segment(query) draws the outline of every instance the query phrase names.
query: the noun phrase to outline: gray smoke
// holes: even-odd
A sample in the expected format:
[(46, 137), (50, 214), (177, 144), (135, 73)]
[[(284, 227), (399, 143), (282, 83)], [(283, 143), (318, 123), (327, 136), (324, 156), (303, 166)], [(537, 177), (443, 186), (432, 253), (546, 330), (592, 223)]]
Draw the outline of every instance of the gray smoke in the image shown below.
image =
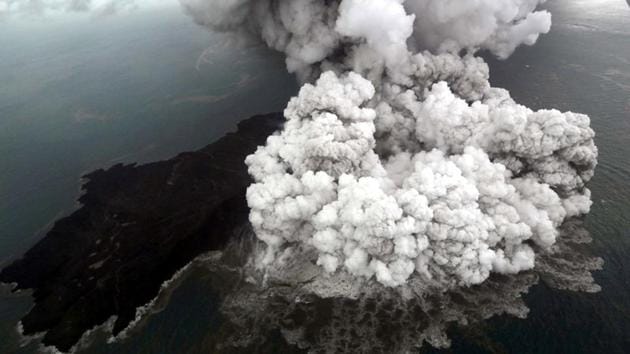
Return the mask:
[(238, 34), (262, 40), (270, 47), (286, 54), (288, 71), (299, 73), (303, 79), (317, 77), (320, 67), (331, 68), (327, 63), (332, 62), (334, 67), (345, 63), (345, 70), (376, 69), (383, 59), (405, 60), (408, 44), (415, 52), (430, 50), (435, 53), (467, 51), (473, 52), (479, 49), (487, 49), (502, 57), (508, 57), (519, 44), (533, 44), (541, 33), (549, 32), (552, 16), (546, 11), (535, 11), (536, 7), (545, 0), (491, 0), (473, 1), (451, 0), (411, 0), (407, 1), (389, 0), (365, 1), (361, 0), (329, 1), (319, 0), (179, 0), (185, 10), (196, 22), (213, 30)]
[(546, 33), (550, 30), (551, 22), (551, 15), (546, 11), (535, 11), (537, 6), (546, 0), (526, 0), (522, 1), (504, 0), (461, 1), (453, 0), (433, 1), (429, 0), (407, 1), (406, 6), (417, 16), (414, 37), (422, 46), (435, 50), (444, 50), (464, 48), (481, 48), (490, 50), (501, 58), (507, 58), (520, 44), (533, 45), (538, 38), (539, 34)]
[[(319, 279), (346, 277), (357, 283), (373, 279), (390, 288), (425, 282), (444, 287), (482, 283), (493, 273), (515, 273), (534, 268), (537, 254), (551, 249), (558, 240), (558, 228), (568, 218), (587, 213), (592, 202), (586, 184), (593, 175), (597, 154), (587, 115), (551, 110), (534, 111), (515, 102), (506, 90), (490, 87), (488, 65), (474, 53), (484, 48), (505, 59), (520, 44), (531, 44), (550, 28), (550, 13), (535, 10), (540, 0), (467, 1), (463, 0), (351, 0), (333, 1), (311, 0), (180, 0), (194, 21), (211, 29), (257, 39), (286, 55), (287, 68), (306, 83), (285, 109), (286, 125), (245, 161), (254, 180), (247, 193), (251, 222), (258, 237), (268, 246), (257, 262), (271, 278), (291, 274), (294, 259), (306, 259), (319, 266)], [(322, 296), (353, 291), (340, 285), (315, 289)]]

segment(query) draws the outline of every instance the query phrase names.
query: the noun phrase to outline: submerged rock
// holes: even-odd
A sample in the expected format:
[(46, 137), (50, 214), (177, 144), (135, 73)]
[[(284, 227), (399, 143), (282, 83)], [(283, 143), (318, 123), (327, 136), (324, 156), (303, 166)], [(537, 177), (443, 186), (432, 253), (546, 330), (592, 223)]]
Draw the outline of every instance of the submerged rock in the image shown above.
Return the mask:
[(283, 120), (282, 114), (277, 113), (253, 117), (241, 122), (236, 131), (197, 151), (183, 153), (171, 159), (139, 166), (118, 164), (106, 170), (97, 170), (85, 176), (84, 193), (78, 200), (83, 205), (69, 216), (58, 220), (48, 234), (17, 261), (1, 271), (0, 281), (17, 284), (15, 290), (32, 289), (35, 305), (22, 320), (23, 335), (45, 332), (42, 342), (63, 351), (70, 350), (86, 331), (104, 323), (114, 315), (113, 336), (122, 331), (135, 317), (136, 309), (155, 297), (163, 283), (198, 255), (224, 246), (233, 228), (246, 222), (249, 212), (245, 199), (246, 188), (251, 182), (243, 160), (279, 127)]

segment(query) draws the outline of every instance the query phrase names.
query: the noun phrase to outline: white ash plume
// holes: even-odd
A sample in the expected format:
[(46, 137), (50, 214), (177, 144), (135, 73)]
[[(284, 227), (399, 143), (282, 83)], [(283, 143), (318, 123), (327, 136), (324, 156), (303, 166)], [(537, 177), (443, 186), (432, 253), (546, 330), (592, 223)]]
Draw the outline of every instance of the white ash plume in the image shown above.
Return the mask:
[[(590, 205), (582, 178), (573, 172), (571, 178), (557, 179), (540, 171), (536, 160), (528, 165), (528, 157), (541, 155), (548, 165), (591, 143), (592, 130), (574, 125), (575, 115), (551, 111), (533, 112), (521, 106), (521, 115), (505, 114), (506, 109), (489, 101), (484, 103), (478, 101), (471, 106), (451, 93), (445, 83), (436, 84), (417, 109), (436, 122), (418, 122), (412, 129), (416, 145), (427, 148), (416, 152), (402, 149), (383, 160), (376, 154), (375, 121), (380, 118), (376, 111), (367, 107), (375, 92), (370, 82), (353, 73), (340, 78), (331, 72), (325, 72), (315, 85), (306, 84), (298, 96), (290, 102), (285, 112), (287, 121), (282, 132), (269, 138), (267, 145), (246, 159), (256, 183), (249, 188), (250, 219), (260, 239), (269, 245), (262, 263), (283, 262), (283, 254), (294, 252), (297, 247), (312, 247), (319, 252), (316, 262), (328, 273), (340, 271), (377, 280), (387, 286), (398, 286), (406, 283), (412, 275), (449, 284), (467, 285), (481, 283), (493, 272), (512, 273), (533, 268), (535, 255), (531, 245), (547, 250), (555, 243), (558, 227), (567, 217), (586, 212)], [(512, 156), (519, 159), (519, 170), (531, 168), (532, 172), (511, 171), (508, 166), (493, 161), (487, 151), (499, 157)], [(531, 142), (518, 135), (518, 131), (529, 132), (540, 131), (539, 138)], [(540, 115), (548, 115), (550, 133), (537, 124)], [(439, 123), (446, 126), (444, 132), (427, 132), (424, 127), (439, 127)], [(438, 90), (448, 104), (434, 100)], [(514, 127), (515, 117), (520, 119), (521, 130)], [(449, 128), (449, 118), (454, 118), (456, 124)], [(502, 128), (511, 123), (510, 130)], [(466, 133), (458, 133), (458, 126)], [(461, 117), (470, 118), (469, 124)]]
[(306, 259), (320, 267), (320, 277), (348, 276), (358, 283), (374, 280), (387, 287), (402, 287), (421, 281), (448, 288), (482, 283), (493, 273), (515, 273), (534, 268), (537, 253), (552, 249), (558, 238), (558, 227), (568, 218), (587, 213), (591, 203), (586, 184), (593, 175), (597, 154), (587, 116), (550, 110), (534, 111), (515, 102), (506, 90), (490, 87), (488, 66), (474, 54), (477, 49), (487, 49), (504, 59), (520, 44), (533, 44), (539, 35), (549, 30), (550, 14), (535, 10), (540, 0), (467, 1), (461, 0), (345, 0), (339, 1), (305, 0), (290, 1), (276, 0), (180, 0), (187, 12), (199, 23), (212, 29), (260, 39), (270, 47), (286, 54), (288, 70), (308, 82), (287, 106), (285, 127), (246, 161), (255, 182), (248, 190), (250, 220), (259, 239), (268, 246), (258, 263), (274, 278), (291, 272), (292, 259)]

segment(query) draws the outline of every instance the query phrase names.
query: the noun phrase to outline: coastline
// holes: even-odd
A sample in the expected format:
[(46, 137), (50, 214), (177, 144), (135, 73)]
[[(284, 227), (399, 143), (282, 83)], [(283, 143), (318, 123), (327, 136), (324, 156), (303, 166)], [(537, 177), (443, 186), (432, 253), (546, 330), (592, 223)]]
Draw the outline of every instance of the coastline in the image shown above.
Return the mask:
[(56, 221), (45, 237), (33, 246), (23, 257), (2, 270), (0, 281), (17, 283), (12, 292), (33, 288), (34, 305), (21, 321), (24, 336), (43, 333), (42, 346), (52, 346), (61, 351), (71, 350), (83, 337), (86, 332), (96, 329), (116, 317), (111, 328), (112, 337), (117, 338), (125, 333), (146, 315), (162, 292), (198, 256), (208, 251), (221, 249), (229, 237), (231, 228), (247, 221), (248, 210), (245, 200), (245, 190), (250, 182), (243, 159), (278, 128), (283, 120), (282, 115), (277, 113), (252, 117), (239, 123), (238, 130), (195, 152), (182, 153), (168, 160), (141, 165), (115, 165), (106, 170), (97, 170), (84, 176), (78, 201), (82, 205), (68, 216)]

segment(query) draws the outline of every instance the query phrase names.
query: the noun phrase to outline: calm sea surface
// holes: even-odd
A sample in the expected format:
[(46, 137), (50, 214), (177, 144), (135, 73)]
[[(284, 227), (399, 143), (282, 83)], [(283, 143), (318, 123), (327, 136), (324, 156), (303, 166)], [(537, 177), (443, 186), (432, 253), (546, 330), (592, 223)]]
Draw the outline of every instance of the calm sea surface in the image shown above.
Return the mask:
[[(200, 148), (235, 128), (237, 122), (254, 114), (280, 111), (297, 89), (295, 79), (286, 73), (283, 58), (262, 48), (233, 49), (225, 44), (225, 40), (193, 24), (175, 2), (171, 9), (144, 11), (102, 19), (85, 18), (68, 21), (36, 20), (25, 22), (0, 22), (0, 268), (19, 256), (43, 236), (54, 220), (70, 213), (76, 206), (81, 174), (122, 162), (146, 162), (169, 158), (180, 152)], [(17, 320), (31, 307), (27, 297), (0, 300), (0, 353), (15, 352), (15, 328)], [(207, 56), (199, 57), (207, 48)], [(33, 352), (31, 346), (24, 352)]]
[[(297, 87), (284, 71), (282, 59), (257, 48), (241, 51), (221, 47), (219, 40), (192, 25), (188, 19), (176, 13), (154, 13), (107, 20), (119, 22), (116, 26), (103, 22), (23, 29), (14, 27), (0, 31), (0, 175), (0, 260), (5, 262), (19, 255), (37, 240), (52, 220), (72, 210), (77, 193), (80, 173), (119, 162), (148, 161), (169, 157), (180, 151), (197, 148), (224, 134), (240, 119), (258, 112), (280, 110)], [(550, 0), (546, 6), (553, 12), (554, 28), (533, 47), (522, 47), (507, 61), (490, 60), (493, 85), (508, 88), (516, 100), (533, 108), (554, 108), (590, 114), (600, 155), (596, 176), (590, 185), (595, 203), (585, 223), (594, 240), (587, 248), (587, 253), (604, 258), (604, 269), (594, 274), (603, 291), (593, 294), (554, 290), (542, 283), (531, 288), (525, 297), (530, 313), (525, 320), (503, 315), (486, 321), (472, 338), (453, 329), (451, 352), (544, 353), (630, 353), (630, 10), (625, 0)], [(189, 353), (210, 350), (215, 340), (212, 334), (223, 320), (216, 308), (221, 299), (204, 274), (192, 273), (182, 279), (156, 313), (127, 340), (105, 346), (98, 341), (84, 351), (92, 353)], [(31, 306), (28, 297), (6, 297), (0, 301), (0, 352), (35, 352), (35, 344), (19, 347), (14, 330), (16, 321)], [(198, 54), (208, 47), (214, 48), (196, 69)]]

